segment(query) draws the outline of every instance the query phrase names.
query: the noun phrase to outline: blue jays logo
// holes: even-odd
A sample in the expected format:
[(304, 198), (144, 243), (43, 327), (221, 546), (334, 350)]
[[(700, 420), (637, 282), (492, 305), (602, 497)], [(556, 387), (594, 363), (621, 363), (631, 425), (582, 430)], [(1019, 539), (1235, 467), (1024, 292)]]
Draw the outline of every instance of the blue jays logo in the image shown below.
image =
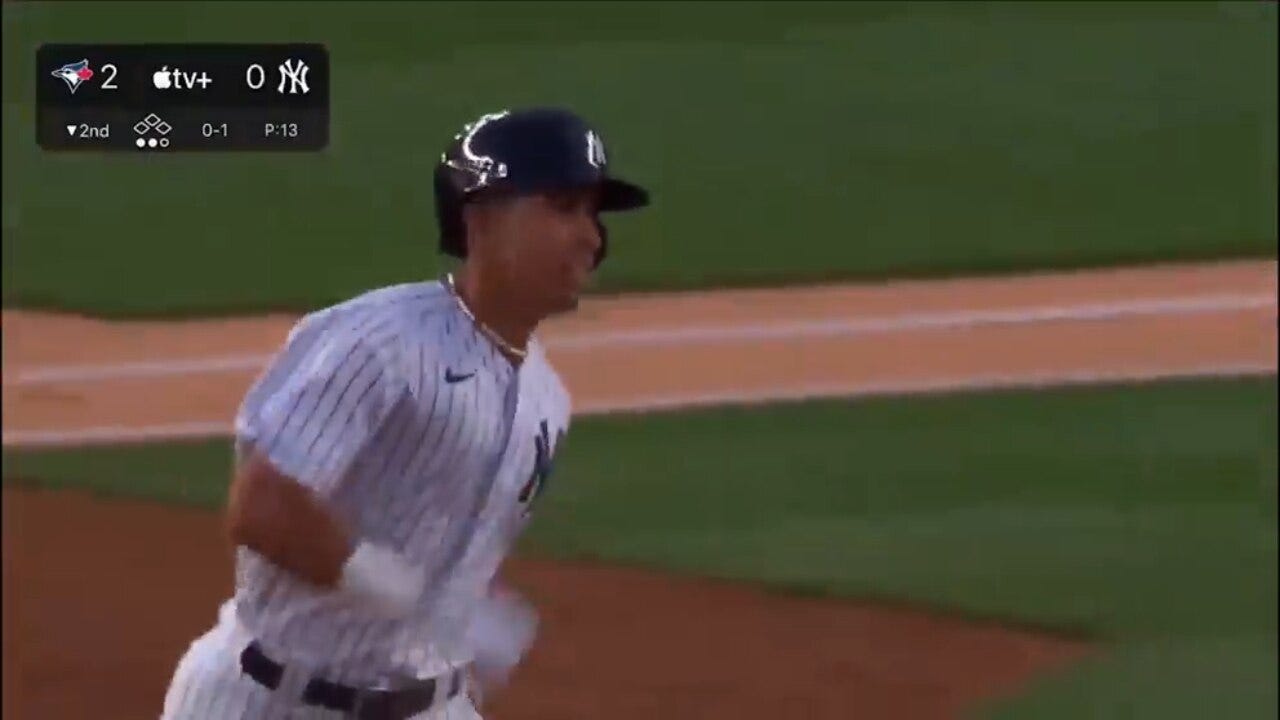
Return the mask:
[[(545, 489), (554, 466), (553, 457), (553, 448), (550, 441), (549, 429), (547, 421), (543, 420), (540, 425), (540, 432), (535, 438), (535, 464), (530, 476), (519, 494), (519, 501), (529, 506)], [(562, 431), (557, 439), (563, 436)]]
[(63, 80), (73, 95), (79, 86), (93, 77), (94, 72), (90, 67), (87, 58), (80, 61), (67, 64), (52, 72), (52, 76)]

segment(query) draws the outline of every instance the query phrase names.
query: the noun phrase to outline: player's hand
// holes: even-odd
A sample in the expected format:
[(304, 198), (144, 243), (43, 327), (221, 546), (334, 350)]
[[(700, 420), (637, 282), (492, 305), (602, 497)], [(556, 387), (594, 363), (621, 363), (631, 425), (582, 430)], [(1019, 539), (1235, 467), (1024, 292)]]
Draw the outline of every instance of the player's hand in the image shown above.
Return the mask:
[(379, 614), (391, 618), (399, 618), (409, 615), (415, 608), (424, 590), (426, 579), (425, 569), (411, 563), (393, 550), (366, 542), (361, 542), (343, 566), (340, 586), (353, 596), (365, 602)]
[(536, 634), (538, 622), (537, 614), (533, 607), (512, 591), (499, 588), (493, 591), (480, 604), (468, 629), (467, 639), (474, 652), (473, 668), (477, 678), (485, 688), (499, 687), (505, 684), (512, 670), (520, 661), (531, 645)]

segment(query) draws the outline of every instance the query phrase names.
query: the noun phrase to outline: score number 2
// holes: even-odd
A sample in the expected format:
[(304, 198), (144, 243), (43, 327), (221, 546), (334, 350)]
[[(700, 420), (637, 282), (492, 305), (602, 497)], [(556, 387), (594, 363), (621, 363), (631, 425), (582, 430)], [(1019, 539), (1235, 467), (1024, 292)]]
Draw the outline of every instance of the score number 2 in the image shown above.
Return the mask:
[(102, 72), (110, 74), (102, 81), (101, 90), (118, 90), (118, 86), (114, 83), (118, 72), (118, 67), (113, 63), (106, 63), (101, 68)]

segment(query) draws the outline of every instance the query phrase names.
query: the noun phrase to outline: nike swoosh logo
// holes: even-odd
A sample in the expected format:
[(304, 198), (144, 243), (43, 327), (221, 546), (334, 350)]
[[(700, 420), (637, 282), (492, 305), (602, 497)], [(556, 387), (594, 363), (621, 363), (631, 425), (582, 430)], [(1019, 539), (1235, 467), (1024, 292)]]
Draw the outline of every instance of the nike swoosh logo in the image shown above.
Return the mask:
[(447, 368), (445, 374), (445, 381), (450, 384), (455, 384), (469, 379), (475, 375), (475, 371), (464, 374), (455, 374), (451, 368)]

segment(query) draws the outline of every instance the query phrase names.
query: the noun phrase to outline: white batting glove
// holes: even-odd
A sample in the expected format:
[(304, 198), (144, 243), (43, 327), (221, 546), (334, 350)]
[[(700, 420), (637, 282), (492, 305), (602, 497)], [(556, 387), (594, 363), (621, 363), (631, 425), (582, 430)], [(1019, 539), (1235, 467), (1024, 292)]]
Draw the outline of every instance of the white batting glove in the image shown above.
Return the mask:
[(504, 685), (512, 670), (520, 661), (532, 643), (536, 633), (538, 622), (537, 614), (533, 607), (511, 591), (498, 589), (482, 600), (474, 615), (467, 632), (467, 639), (474, 652), (474, 669), (480, 680), (487, 686)]
[(389, 618), (400, 618), (409, 615), (415, 608), (425, 587), (426, 579), (425, 569), (411, 563), (395, 551), (367, 542), (361, 542), (343, 566), (339, 586), (345, 592), (368, 603), (376, 612)]

